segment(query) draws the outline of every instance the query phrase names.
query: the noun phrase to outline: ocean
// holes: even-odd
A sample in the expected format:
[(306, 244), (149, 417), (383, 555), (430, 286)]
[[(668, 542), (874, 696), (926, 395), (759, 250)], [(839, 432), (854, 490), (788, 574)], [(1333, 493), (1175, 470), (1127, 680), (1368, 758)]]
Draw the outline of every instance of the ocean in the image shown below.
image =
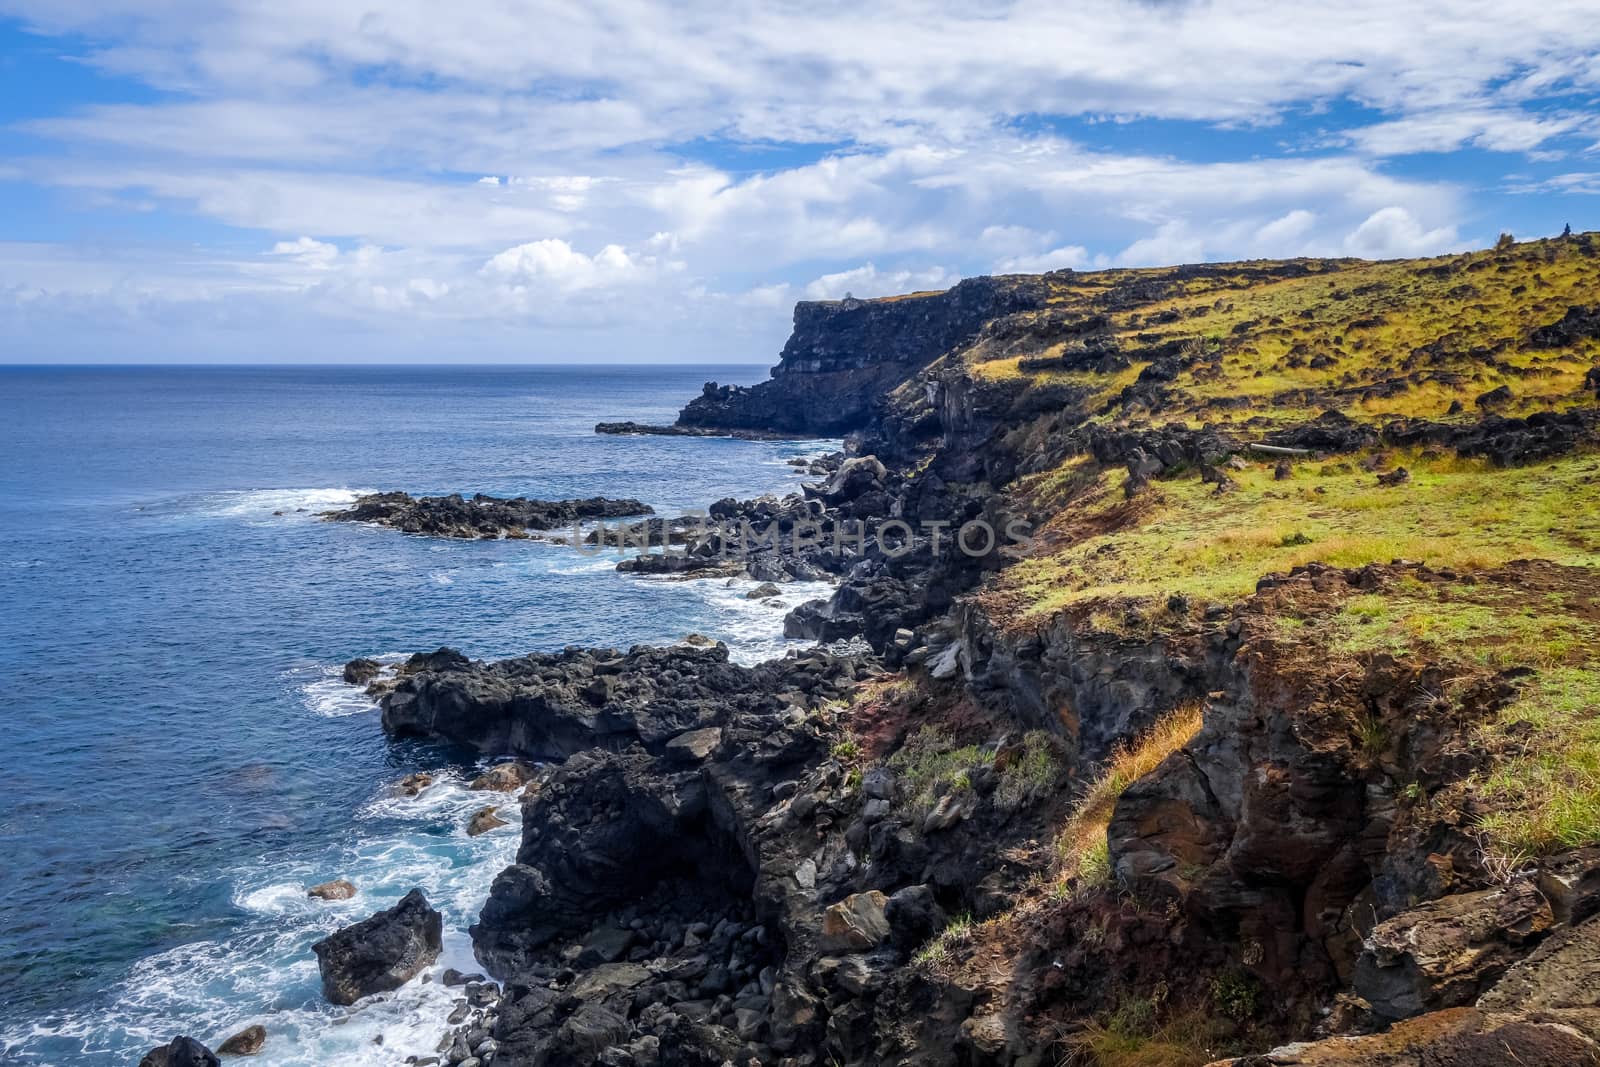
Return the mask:
[[(475, 971), (465, 930), (519, 841), (514, 802), (500, 809), (513, 825), (473, 839), (464, 834), (466, 816), (489, 800), (461, 785), (486, 760), (381, 735), (376, 708), (338, 678), (344, 661), (452, 646), (482, 659), (586, 645), (675, 642), (693, 631), (724, 640), (745, 663), (782, 653), (781, 609), (743, 599), (753, 582), (645, 580), (615, 573), (614, 560), (535, 541), (453, 542), (316, 519), (364, 491), (641, 498), (667, 515), (727, 497), (793, 490), (802, 479), (785, 461), (838, 444), (593, 435), (597, 420), (667, 422), (704, 381), (757, 382), (764, 367), (716, 367), (128, 368), (0, 368), (0, 679), (4, 679), (4, 778), (0, 792), (0, 1059), (9, 1064), (126, 1065), (181, 1032), (213, 1044), (253, 1022), (270, 1032), (259, 1065), (387, 1065), (432, 1052), (452, 995), (434, 982), (349, 1010), (323, 1002), (311, 943), (420, 887), (446, 915), (446, 964)], [(355, 899), (332, 904), (306, 898), (305, 887), (338, 876), (360, 887)], [(414, 770), (434, 770), (445, 783), (412, 800), (395, 797), (393, 784)], [(826, 589), (789, 586), (788, 606)]]

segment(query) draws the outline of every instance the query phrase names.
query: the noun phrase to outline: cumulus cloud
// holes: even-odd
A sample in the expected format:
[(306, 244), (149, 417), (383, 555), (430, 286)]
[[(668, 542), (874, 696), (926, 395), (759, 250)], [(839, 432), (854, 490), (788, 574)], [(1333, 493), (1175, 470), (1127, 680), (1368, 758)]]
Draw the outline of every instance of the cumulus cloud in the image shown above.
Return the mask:
[(1015, 256), (999, 261), (994, 268), (996, 273), (1039, 273), (1066, 268), (1078, 269), (1091, 265), (1093, 258), (1085, 247), (1079, 245), (1067, 245), (1032, 255)]
[[(488, 0), (457, 11), (421, 0), (247, 3), (242, 0), (0, 0), (0, 9), (42, 35), (70, 35), (75, 61), (156, 88), (141, 101), (64, 106), (42, 98), (20, 128), (46, 148), (6, 162), (0, 176), (60, 192), (87, 213), (158, 211), (248, 233), (262, 253), (240, 257), (236, 238), (200, 244), (128, 281), (95, 265), (120, 258), (88, 245), (13, 253), (11, 299), (39, 307), (121, 302), (105, 315), (195, 316), (195, 300), (234, 308), (222, 322), (301, 315), (404, 327), (408, 322), (602, 328), (655, 337), (665, 328), (727, 338), (711, 355), (739, 355), (745, 338), (782, 331), (792, 299), (945, 287), (963, 275), (1258, 256), (1426, 254), (1492, 235), (1460, 233), (1485, 182), (1429, 178), (1390, 161), (1424, 152), (1509, 154), (1517, 166), (1583, 153), (1600, 135), (1587, 96), (1600, 88), (1600, 27), (1587, 0), (1552, 0), (1514, 12), (1497, 0), (1361, 0), (1287, 7), (1271, 0), (1157, 4), (1101, 0), (1065, 6), (1040, 0), (739, 9), (697, 0), (666, 9), (648, 0), (601, 0), (558, 8), (531, 0)], [(1593, 192), (1595, 179), (1572, 169), (1505, 180), (1512, 192)], [(15, 266), (28, 258), (51, 263), (31, 276)]]
[(818, 277), (804, 287), (804, 297), (811, 300), (836, 299), (849, 295), (858, 298), (867, 298), (916, 291), (946, 289), (960, 280), (959, 276), (939, 266), (919, 271), (902, 270), (881, 272), (872, 262), (855, 268)]
[(340, 253), (337, 245), (302, 236), (293, 241), (280, 241), (274, 244), (270, 251), (271, 255), (288, 257), (301, 265), (314, 270), (328, 270)]
[(1453, 225), (1428, 229), (1405, 207), (1392, 206), (1378, 210), (1361, 223), (1344, 241), (1345, 249), (1351, 255), (1369, 258), (1397, 258), (1433, 255), (1454, 250), (1460, 243)]
[(641, 272), (641, 265), (619, 245), (609, 243), (592, 256), (573, 249), (564, 239), (549, 238), (515, 246), (492, 256), (484, 266), (484, 272), (515, 282), (549, 282), (562, 289), (575, 290), (636, 280)]

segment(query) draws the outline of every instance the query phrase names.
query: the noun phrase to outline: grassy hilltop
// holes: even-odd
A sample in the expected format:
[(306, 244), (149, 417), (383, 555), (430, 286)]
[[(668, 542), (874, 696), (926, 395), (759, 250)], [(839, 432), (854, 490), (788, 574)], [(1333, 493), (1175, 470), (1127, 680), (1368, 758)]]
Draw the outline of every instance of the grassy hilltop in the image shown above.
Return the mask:
[[(952, 448), (951, 395), (965, 398), (957, 423), (989, 425), (1011, 459), (994, 489), (1034, 523), (1034, 542), (965, 598), (966, 610), (1016, 655), (1053, 640), (1081, 649), (1177, 649), (1231, 620), (1251, 676), (1297, 694), (1294, 735), (1395, 804), (1406, 833), (1447, 826), (1474, 855), (1454, 858), (1457, 888), (1506, 882), (1564, 852), (1600, 843), (1600, 455), (1593, 443), (1600, 392), (1600, 241), (1584, 235), (1408, 261), (1307, 260), (1046, 274), (1046, 306), (992, 320), (974, 341), (934, 362), (889, 398), (890, 424), (929, 426), (930, 382), (943, 389), (942, 435), (900, 433), (898, 447), (925, 452), (913, 478), (934, 478)], [(1041, 944), (1059, 961), (1089, 955), (1140, 893), (1119, 875), (1119, 855), (1149, 854), (1117, 821), (1151, 834), (1180, 861), (1157, 879), (1185, 901), (1206, 899), (1227, 867), (1174, 811), (1175, 754), (1233, 745), (1237, 697), (1217, 692), (1179, 703), (1114, 747), (1044, 819), (1055, 846), (1012, 907), (982, 922), (955, 922), (919, 956), (919, 965), (977, 997), (1030, 1006), (1077, 1035), (1063, 1044), (1087, 1064), (1202, 1064), (1229, 1047), (1267, 990), (1222, 972), (1199, 998), (1128, 977), (1120, 1002), (1089, 1017), (1019, 988), (1019, 963)], [(925, 726), (888, 763), (936, 780), (930, 796), (960, 792), (986, 726), (968, 730), (934, 691), (901, 700)], [(1373, 699), (1373, 678), (1387, 671), (1415, 679), (1404, 712)], [(895, 698), (871, 692), (854, 713), (864, 737), (894, 713)], [(1078, 730), (1078, 711), (1061, 701), (1066, 732)], [(1267, 969), (1247, 955), (1238, 975)]]

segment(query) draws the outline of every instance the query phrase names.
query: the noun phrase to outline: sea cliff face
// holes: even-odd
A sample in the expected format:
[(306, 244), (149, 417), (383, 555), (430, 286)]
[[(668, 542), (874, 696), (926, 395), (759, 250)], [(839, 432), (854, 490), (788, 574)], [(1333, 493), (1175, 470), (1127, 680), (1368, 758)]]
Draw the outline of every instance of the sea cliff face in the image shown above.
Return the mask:
[(1042, 307), (1048, 290), (1033, 276), (969, 279), (944, 292), (874, 300), (807, 301), (796, 304), (793, 331), (769, 380), (752, 387), (707, 385), (702, 395), (685, 406), (678, 419), (680, 426), (724, 430), (751, 430), (834, 437), (869, 426), (882, 408), (888, 393), (940, 356), (971, 341), (993, 319), (1013, 312)]
[(560, 762), (523, 792), (522, 845), (473, 929), (479, 958), (505, 986), (494, 1033), (501, 1062), (540, 1064), (1206, 1064), (1600, 1063), (1600, 734), (1600, 531), (1594, 316), (1600, 253), (1587, 235), (1418, 262), (1299, 261), (979, 280), (938, 296), (803, 306), (773, 380), (747, 390), (709, 389), (685, 410), (684, 423), (765, 432), (851, 432), (850, 453), (824, 486), (783, 506), (719, 501), (721, 512), (1024, 526), (1029, 536), (1001, 551), (972, 557), (919, 530), (900, 554), (867, 549), (833, 564), (837, 592), (790, 613), (792, 634), (867, 644), (736, 669), (718, 651), (577, 652), (483, 665), (448, 656), (423, 664), (383, 700), (386, 729)]

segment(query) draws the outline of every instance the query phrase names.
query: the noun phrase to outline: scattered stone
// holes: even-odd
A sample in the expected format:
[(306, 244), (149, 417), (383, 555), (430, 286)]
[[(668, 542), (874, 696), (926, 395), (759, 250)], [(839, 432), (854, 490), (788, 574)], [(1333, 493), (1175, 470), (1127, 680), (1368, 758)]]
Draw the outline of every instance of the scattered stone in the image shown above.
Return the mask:
[(1411, 475), (1408, 469), (1404, 467), (1398, 467), (1391, 471), (1377, 476), (1377, 481), (1380, 486), (1393, 487), (1408, 483), (1411, 479)]
[(214, 1053), (195, 1039), (185, 1036), (178, 1036), (167, 1045), (154, 1048), (141, 1059), (139, 1067), (219, 1067), (220, 1061)]
[(347, 509), (324, 512), (321, 517), (329, 521), (373, 523), (409, 533), (441, 537), (474, 539), (527, 536), (527, 531), (546, 531), (588, 520), (621, 518), (654, 514), (650, 507), (634, 499), (615, 500), (599, 497), (577, 500), (548, 501), (524, 498), (504, 499), (478, 494), (468, 499), (458, 495), (413, 498), (402, 491), (362, 495)]
[(716, 727), (709, 727), (684, 733), (667, 742), (665, 749), (666, 754), (670, 759), (686, 763), (701, 762), (711, 755), (721, 742), (722, 730)]
[(509, 792), (517, 790), (536, 777), (537, 773), (536, 769), (525, 763), (518, 761), (511, 761), (495, 765), (485, 772), (472, 780), (468, 785), (468, 789), (474, 791), (492, 791)]
[(331, 901), (349, 899), (356, 895), (357, 890), (353, 883), (343, 878), (333, 880), (310, 887), (307, 891), (308, 896)]
[(1475, 405), (1481, 409), (1488, 409), (1502, 407), (1510, 403), (1514, 397), (1512, 390), (1506, 385), (1502, 385), (1480, 395), (1475, 400)]
[(322, 979), (324, 995), (332, 1004), (349, 1005), (370, 994), (396, 989), (436, 960), (441, 950), (442, 916), (429, 905), (420, 889), (413, 889), (397, 904), (358, 923), (342, 929), (313, 945)]
[(478, 836), (497, 828), (509, 825), (507, 821), (498, 817), (496, 806), (486, 806), (473, 813), (469, 820), (466, 831), (469, 837)]
[(378, 661), (367, 658), (356, 658), (345, 664), (342, 672), (343, 682), (352, 685), (365, 685), (377, 677), (382, 670), (382, 666)]
[(217, 1052), (221, 1055), (249, 1056), (259, 1053), (264, 1046), (267, 1036), (266, 1028), (259, 1024), (254, 1024), (228, 1038), (219, 1045)]
[(1530, 882), (1520, 882), (1508, 887), (1443, 897), (1397, 915), (1375, 926), (1357, 963), (1352, 989), (1370, 1004), (1374, 1017), (1387, 1021), (1402, 1019), (1431, 1010), (1469, 1005), (1526, 952), (1523, 947), (1550, 927), (1554, 920), (1548, 901)]
[(821, 929), (821, 943), (824, 951), (833, 953), (852, 952), (872, 948), (888, 938), (891, 929), (884, 912), (888, 898), (881, 892), (875, 890), (862, 893), (853, 894), (824, 910)]
[(745, 599), (752, 600), (766, 599), (780, 596), (782, 591), (778, 586), (770, 582), (764, 582), (745, 594)]
[(434, 777), (429, 772), (416, 772), (405, 777), (397, 786), (397, 790), (402, 796), (415, 797), (434, 783)]

